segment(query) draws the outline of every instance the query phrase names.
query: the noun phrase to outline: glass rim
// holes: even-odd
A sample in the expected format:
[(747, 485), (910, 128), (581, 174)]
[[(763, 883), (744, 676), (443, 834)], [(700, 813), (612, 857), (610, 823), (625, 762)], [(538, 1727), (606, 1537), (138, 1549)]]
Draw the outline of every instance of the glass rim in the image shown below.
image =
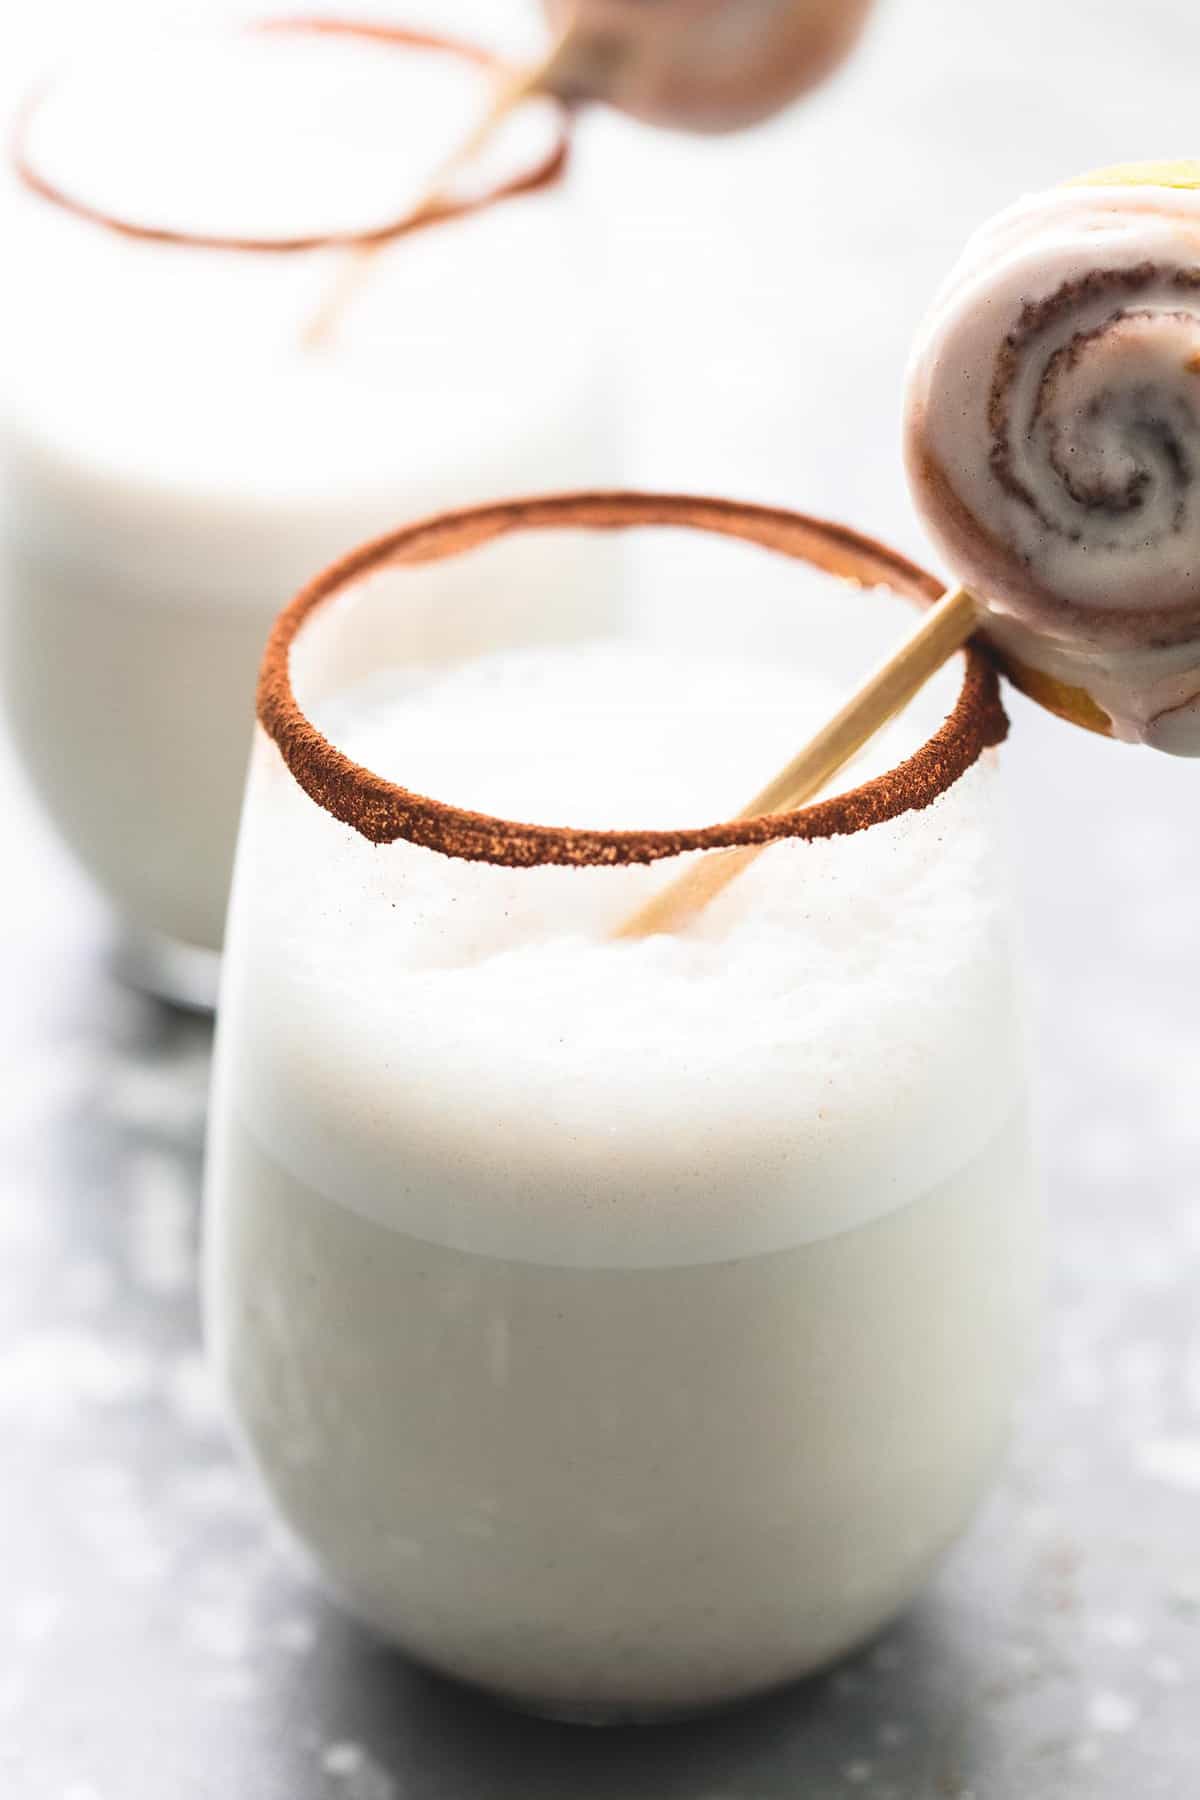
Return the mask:
[[(566, 171), (571, 149), (571, 108), (553, 93), (542, 96), (555, 108), (556, 130), (552, 146), (534, 162), (482, 194), (459, 200), (448, 199), (365, 228), (277, 237), (261, 237), (192, 231), (161, 224), (150, 224), (86, 202), (37, 171), (28, 146), (29, 131), (38, 109), (54, 86), (53, 77), (30, 92), (18, 110), (9, 141), (9, 162), (18, 181), (39, 199), (96, 226), (133, 240), (207, 250), (264, 254), (291, 254), (334, 248), (374, 248), (436, 225), (465, 218), (501, 202), (557, 185)], [(232, 27), (229, 35), (288, 34), (355, 38), (393, 49), (428, 50), (457, 56), (500, 77), (511, 71), (512, 65), (493, 51), (468, 39), (414, 27), (315, 15), (267, 19)]]
[(600, 829), (525, 823), (483, 814), (416, 793), (352, 761), (317, 729), (295, 698), (290, 669), (291, 648), (311, 617), (364, 577), (388, 567), (438, 561), (524, 530), (578, 528), (605, 531), (652, 526), (690, 529), (750, 543), (816, 567), (855, 588), (884, 587), (921, 605), (941, 598), (944, 584), (899, 553), (852, 528), (782, 508), (701, 496), (620, 490), (590, 490), (528, 497), (445, 511), (399, 528), (355, 548), (309, 582), (277, 616), (263, 654), (257, 692), (257, 717), (296, 783), (318, 806), (377, 846), (402, 839), (447, 856), (509, 867), (641, 865), (691, 852), (767, 844), (789, 838), (812, 840), (854, 834), (931, 805), (1008, 733), (997, 667), (977, 639), (965, 645), (963, 680), (955, 705), (938, 730), (901, 763), (858, 786), (794, 810), (685, 829)]

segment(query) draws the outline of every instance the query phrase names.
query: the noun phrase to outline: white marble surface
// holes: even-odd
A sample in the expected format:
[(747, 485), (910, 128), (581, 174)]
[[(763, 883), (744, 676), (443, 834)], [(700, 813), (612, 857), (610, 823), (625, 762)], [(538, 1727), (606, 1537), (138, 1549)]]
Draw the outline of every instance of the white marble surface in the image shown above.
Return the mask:
[[(998, 1491), (922, 1602), (868, 1654), (797, 1692), (701, 1727), (596, 1735), (519, 1721), (410, 1671), (328, 1609), (293, 1566), (224, 1444), (197, 1349), (193, 1259), (209, 1033), (119, 989), (106, 974), (101, 911), (45, 833), (6, 753), (0, 753), (0, 809), (5, 835), (0, 1033), (0, 1567), (0, 1793), (20, 1800), (648, 1800), (1128, 1800), (1187, 1800), (1200, 1758), (1200, 951), (1199, 769), (1092, 741), (1016, 703), (1009, 762), (1015, 863), (1024, 900), (1033, 984), (1032, 1053), (1057, 1269), (1041, 1374)], [(1188, 0), (882, 0), (880, 24), (852, 72), (791, 121), (737, 144), (695, 146), (598, 120), (587, 134), (580, 195), (608, 236), (612, 303), (636, 370), (633, 475), (642, 482), (721, 489), (835, 513), (919, 549), (894, 452), (903, 349), (921, 306), (970, 225), (1020, 190), (1102, 161), (1194, 150), (1194, 72), (1200, 60), (1200, 15)], [(11, 88), (37, 49), (96, 13), (95, 0), (3, 0), (0, 81)], [(496, 0), (427, 0), (424, 17), (489, 25), (518, 42), (529, 21)]]

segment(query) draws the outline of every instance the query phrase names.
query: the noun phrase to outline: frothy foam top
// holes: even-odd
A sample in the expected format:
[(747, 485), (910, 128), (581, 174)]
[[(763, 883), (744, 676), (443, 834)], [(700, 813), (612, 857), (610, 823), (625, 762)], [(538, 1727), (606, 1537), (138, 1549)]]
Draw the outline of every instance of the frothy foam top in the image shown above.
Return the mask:
[[(928, 811), (836, 841), (772, 845), (684, 935), (614, 944), (611, 927), (679, 867), (509, 870), (441, 857), (402, 842), (377, 850), (311, 806), (263, 744), (240, 858), (228, 998), (230, 1096), (253, 1133), (300, 1178), (370, 1218), (461, 1248), (546, 1263), (649, 1267), (750, 1255), (836, 1233), (903, 1204), (965, 1164), (1001, 1128), (1013, 1105), (1020, 1054), (986, 799), (993, 773), (987, 757)], [(735, 811), (839, 701), (839, 691), (810, 671), (614, 643), (503, 653), (428, 678), (378, 676), (318, 708), (316, 722), (353, 758), (441, 799), (539, 822), (621, 826), (701, 823)], [(960, 671), (952, 667), (874, 747), (871, 762), (886, 768), (931, 733), (954, 700)]]

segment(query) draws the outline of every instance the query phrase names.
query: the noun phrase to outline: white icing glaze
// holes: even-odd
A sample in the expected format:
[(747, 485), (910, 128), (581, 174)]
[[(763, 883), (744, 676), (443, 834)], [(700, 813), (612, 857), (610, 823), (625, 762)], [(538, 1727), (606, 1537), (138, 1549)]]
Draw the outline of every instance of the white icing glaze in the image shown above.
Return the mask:
[(906, 451), (915, 498), (928, 529), (958, 575), (991, 610), (1002, 647), (1066, 684), (1084, 689), (1110, 716), (1115, 735), (1179, 753), (1200, 753), (1200, 709), (1189, 706), (1200, 686), (1200, 192), (1149, 185), (1066, 188), (1020, 201), (973, 236), (918, 337), (910, 369), (906, 414)]

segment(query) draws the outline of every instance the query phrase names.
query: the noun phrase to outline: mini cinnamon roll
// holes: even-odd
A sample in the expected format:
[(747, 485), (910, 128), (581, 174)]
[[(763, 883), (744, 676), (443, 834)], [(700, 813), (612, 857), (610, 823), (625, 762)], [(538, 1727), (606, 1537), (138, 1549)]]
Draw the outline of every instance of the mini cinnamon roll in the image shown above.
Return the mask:
[(572, 53), (565, 65), (572, 98), (602, 100), (650, 123), (706, 132), (732, 131), (766, 118), (824, 79), (848, 55), (861, 30), (872, 0), (542, 0), (551, 23), (571, 26)]
[(1052, 709), (1095, 730), (1177, 754), (1200, 755), (1200, 163), (1150, 165), (1105, 171), (1014, 205), (972, 237), (919, 335), (908, 376), (904, 446), (913, 494), (929, 533), (959, 578), (987, 611), (986, 631), (1016, 683)]

